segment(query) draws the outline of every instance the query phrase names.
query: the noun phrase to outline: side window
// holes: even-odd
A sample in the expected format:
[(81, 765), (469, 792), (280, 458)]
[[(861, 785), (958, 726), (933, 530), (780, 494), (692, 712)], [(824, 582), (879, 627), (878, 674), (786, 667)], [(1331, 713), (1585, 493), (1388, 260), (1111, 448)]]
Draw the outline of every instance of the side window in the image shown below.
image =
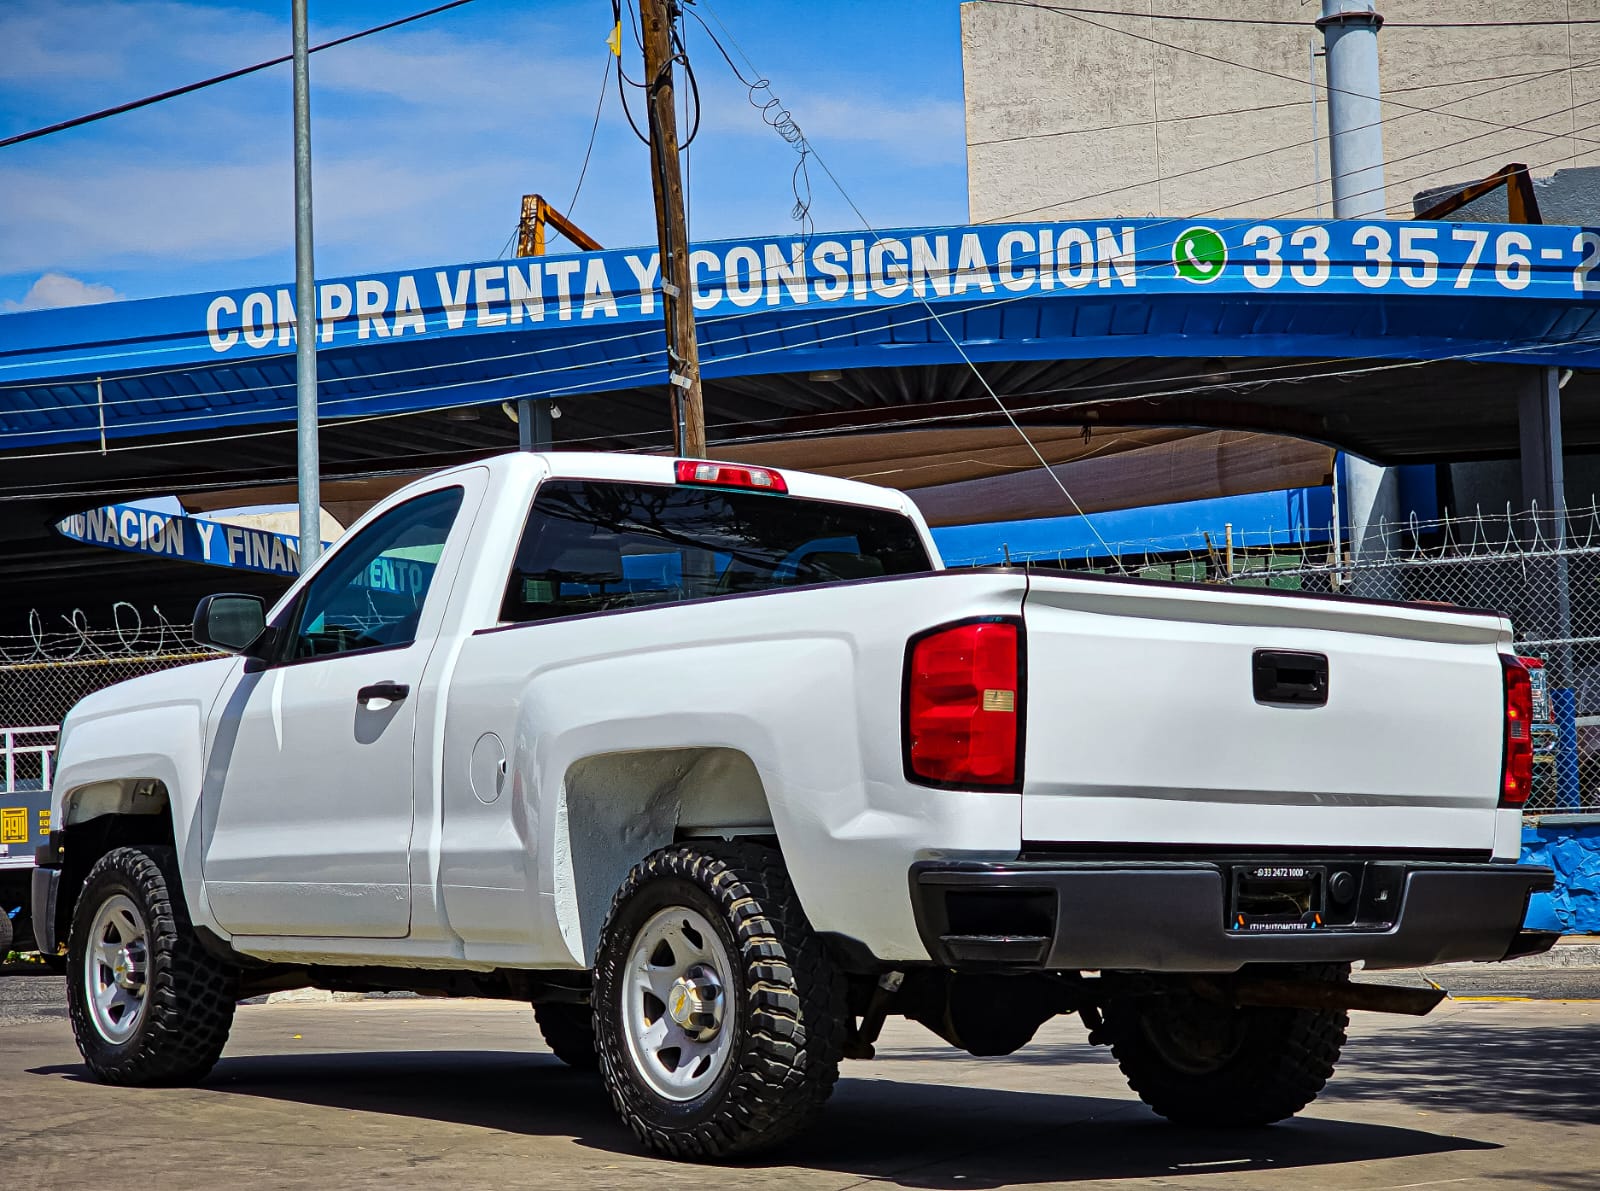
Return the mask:
[(424, 604), (446, 542), (464, 496), (464, 489), (453, 487), (422, 495), (384, 514), (352, 539), (311, 582), (297, 604), (287, 656), (298, 659), (404, 645), (414, 642)]

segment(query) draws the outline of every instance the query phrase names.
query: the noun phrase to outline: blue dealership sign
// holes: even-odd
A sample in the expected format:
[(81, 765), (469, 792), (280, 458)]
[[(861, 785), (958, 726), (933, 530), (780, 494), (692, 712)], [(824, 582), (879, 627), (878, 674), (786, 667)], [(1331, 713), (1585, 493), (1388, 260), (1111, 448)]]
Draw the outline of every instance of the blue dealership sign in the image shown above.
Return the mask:
[[(1371, 221), (1220, 220), (1205, 222), (1113, 219), (1083, 222), (983, 225), (713, 242), (691, 251), (694, 307), (702, 320), (776, 310), (986, 304), (1041, 295), (1101, 294), (1304, 294), (1589, 299), (1600, 291), (1600, 230), (1574, 227)], [(660, 255), (652, 249), (625, 249), (382, 273), (324, 281), (317, 286), (318, 347), (322, 349), (494, 332), (659, 322)], [(114, 355), (119, 366), (251, 359), (293, 353), (295, 330), (294, 290), (286, 285), (0, 316), (0, 379), (13, 380), (52, 373), (91, 372)], [(133, 360), (127, 344), (143, 341)]]

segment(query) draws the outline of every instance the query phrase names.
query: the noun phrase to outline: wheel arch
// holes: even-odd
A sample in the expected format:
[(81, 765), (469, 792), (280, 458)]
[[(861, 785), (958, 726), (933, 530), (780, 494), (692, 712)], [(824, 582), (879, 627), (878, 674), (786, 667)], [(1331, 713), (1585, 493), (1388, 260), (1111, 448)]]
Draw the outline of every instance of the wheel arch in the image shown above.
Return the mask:
[(564, 775), (554, 831), (553, 890), (558, 921), (568, 949), (588, 967), (594, 964), (601, 929), (613, 898), (634, 865), (658, 849), (684, 838), (773, 838), (777, 834), (767, 790), (755, 762), (745, 751), (721, 745), (683, 748), (651, 748), (593, 755), (570, 764)]
[(62, 873), (53, 924), (55, 940), (66, 941), (78, 898), (91, 869), (100, 858), (117, 847), (147, 845), (177, 847), (168, 783), (158, 777), (95, 779), (71, 789), (62, 797), (60, 819), (55, 838), (61, 848)]

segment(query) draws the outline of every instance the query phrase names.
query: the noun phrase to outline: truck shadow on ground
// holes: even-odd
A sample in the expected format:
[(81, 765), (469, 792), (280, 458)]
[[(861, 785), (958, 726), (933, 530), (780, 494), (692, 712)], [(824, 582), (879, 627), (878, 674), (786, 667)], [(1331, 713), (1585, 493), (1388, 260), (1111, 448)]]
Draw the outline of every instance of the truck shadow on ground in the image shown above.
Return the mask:
[(1330, 1105), (1367, 1101), (1401, 1102), (1421, 1112), (1459, 1112), (1507, 1114), (1537, 1121), (1573, 1125), (1600, 1124), (1600, 1099), (1594, 1092), (1600, 1081), (1600, 1024), (1545, 1027), (1490, 1025), (1466, 1019), (1395, 1028), (1348, 1042), (1338, 1071), (1320, 1101)]
[[(1179, 1129), (1164, 1124), (1134, 1099), (969, 1087), (904, 1079), (846, 1077), (817, 1129), (749, 1165), (770, 1170), (834, 1171), (913, 1188), (964, 1188), (1310, 1168), (1463, 1151), (1497, 1149), (1494, 1144), (1417, 1129), (1308, 1118), (1271, 1129), (1223, 1133)], [(241, 1056), (222, 1060), (202, 1089), (206, 1091), (490, 1129), (532, 1136), (571, 1137), (583, 1147), (630, 1156), (644, 1152), (615, 1118), (597, 1075), (568, 1070), (547, 1055), (476, 1051)], [(35, 1068), (33, 1074), (86, 1078), (80, 1066)], [(1063, 1090), (1073, 1086), (1072, 1061), (1059, 1058)], [(846, 1072), (870, 1070), (854, 1064)]]

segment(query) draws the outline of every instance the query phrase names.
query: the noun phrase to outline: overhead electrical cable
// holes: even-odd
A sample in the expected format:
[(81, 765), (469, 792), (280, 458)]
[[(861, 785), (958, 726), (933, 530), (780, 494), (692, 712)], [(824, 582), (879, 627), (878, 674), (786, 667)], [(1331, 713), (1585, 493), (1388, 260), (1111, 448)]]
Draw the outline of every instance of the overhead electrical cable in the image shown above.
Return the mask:
[(581, 193), (596, 141), (598, 129), (609, 85), (613, 56), (608, 48), (605, 53), (605, 62), (600, 90), (583, 159), (573, 193), (565, 208), (563, 214), (570, 218), (574, 216), (578, 199)]
[[(217, 85), (292, 61), (293, 54), (281, 56), (112, 107), (0, 139), (0, 149), (74, 128)], [(450, 2), (310, 47), (309, 52), (314, 53), (337, 47), (377, 33), (396, 28), (468, 4), (474, 0), (450, 0)]]
[[(1565, 153), (1555, 157), (1528, 163), (1531, 169), (1539, 169), (1573, 160), (1592, 156), (1596, 150), (1582, 149)], [(1543, 139), (1521, 145), (1511, 151), (1519, 153), (1526, 149), (1535, 148), (1550, 141), (1566, 139), (1571, 134), (1564, 132), (1549, 135)], [(1506, 150), (1496, 151), (1459, 163), (1460, 167), (1504, 159)], [(1386, 185), (1402, 185), (1437, 176), (1438, 170), (1429, 171), (1390, 181)], [(1299, 207), (1271, 218), (1291, 218), (1309, 210), (1305, 207)], [(1600, 129), (1600, 120), (1582, 126), (1575, 131), (1581, 132)], [(1375, 187), (1357, 192), (1350, 197), (1360, 197), (1385, 187)], [(1600, 101), (1596, 100), (1580, 106), (1587, 106)]]
[[(1054, 8), (1043, 8), (1039, 10), (1066, 16), (1081, 23), (1155, 46), (1198, 57), (1223, 65), (1249, 71), (1304, 86), (1307, 79), (1253, 64), (1226, 58), (1201, 50), (1151, 37), (1075, 14), (1069, 10)], [(1482, 124), (1508, 131), (1540, 132), (1521, 124), (1508, 124), (1482, 117), (1414, 105), (1397, 100), (1380, 98), (1380, 102), (1421, 114), (1430, 114)], [(1371, 96), (1324, 84), (1317, 89), (1330, 94), (1346, 94), (1367, 100)], [(1565, 72), (1571, 66), (1563, 66), (1547, 72), (1552, 75)], [(1449, 106), (1462, 100), (1447, 101), (1443, 106)], [(985, 0), (992, 3), (1008, 2), (1008, 0)]]
[[(949, 342), (1057, 487), (1067, 502), (1120, 568), (1120, 557), (1110, 547), (1041, 451), (1014, 416), (989, 381), (977, 367), (960, 341), (951, 331), (924, 296), (921, 301), (935, 325)], [(800, 132), (796, 124), (795, 132), (809, 154), (814, 157), (870, 235), (881, 244), (882, 238), (823, 158)], [(765, 79), (750, 57), (739, 44), (714, 8), (707, 3), (706, 7), (754, 73)], [(702, 22), (703, 27), (721, 49), (720, 42), (713, 31)], [(735, 67), (734, 72), (741, 82), (745, 81), (742, 73)], [(723, 57), (733, 66), (731, 58), (723, 48)]]
[[(556, 352), (570, 352), (584, 348), (607, 347), (639, 338), (638, 331), (625, 331), (584, 341), (466, 359), (408, 366), (362, 374), (361, 380), (369, 380), (447, 368), (459, 368), (523, 358), (534, 358)], [(707, 349), (734, 342), (747, 343), (758, 338), (781, 335), (856, 318), (863, 312), (853, 309), (809, 320), (800, 324), (750, 330), (739, 328), (726, 337), (702, 340)], [(581, 369), (588, 364), (541, 365), (524, 372), (513, 372), (462, 381), (442, 382), (399, 391), (399, 395), (473, 386), (537, 375), (541, 376)], [(214, 397), (285, 389), (291, 381), (217, 389), (205, 394), (143, 395), (104, 402), (105, 407), (144, 404), (168, 400), (190, 400), (197, 396)], [(949, 313), (957, 317), (1027, 299), (1033, 295), (1018, 294), (972, 303)], [(1305, 208), (1297, 208), (1277, 214), (1231, 218), (1222, 229), (1237, 229), (1272, 219), (1290, 217), (1301, 213)], [(167, 367), (117, 375), (117, 380), (140, 379), (186, 371), (193, 365), (173, 365)], [(31, 436), (42, 433), (73, 433), (75, 429), (63, 427), (44, 431), (20, 431), (0, 432), (0, 438)], [(1167, 261), (1156, 258), (1134, 268), (1137, 276), (1170, 266)], [(1307, 183), (1255, 196), (1241, 202), (1253, 202), (1303, 189)], [(738, 319), (742, 314), (734, 313), (700, 319), (702, 327)], [(912, 297), (877, 309), (881, 310), (927, 304), (924, 298)], [(37, 387), (38, 381), (0, 383), (0, 391), (18, 390)], [(777, 348), (743, 352), (723, 359), (735, 359), (789, 349), (787, 344)], [(253, 358), (238, 363), (258, 366), (267, 360), (287, 358), (288, 352)], [(329, 399), (345, 403), (356, 400), (376, 400), (395, 393), (386, 393)], [(259, 413), (259, 409), (242, 409), (214, 415), (220, 417), (248, 417)], [(1022, 265), (1038, 260), (1039, 252), (1019, 254), (1013, 258), (1013, 264)], [(852, 338), (860, 332), (851, 327), (841, 334), (811, 341), (816, 342)], [(1173, 245), (1169, 242), (1147, 247), (1146, 251), (1156, 253)], [(582, 391), (576, 385), (552, 391), (559, 395)], [(646, 380), (656, 374), (652, 371), (643, 371), (628, 379)], [(1586, 149), (1543, 164), (1551, 164), (1569, 157), (1588, 156)], [(1570, 134), (1557, 133), (1544, 136), (1543, 140), (1558, 140)], [(99, 359), (87, 357), (79, 363), (98, 365)], [(329, 377), (323, 383), (337, 383), (348, 378)], [(929, 316), (914, 321), (937, 321), (930, 308)], [(157, 421), (144, 425), (154, 427), (166, 423)], [(1580, 131), (1585, 131), (1598, 125), (1585, 125)], [(1471, 140), (1494, 134), (1484, 132)], [(1216, 212), (1199, 212), (1204, 215)]]
[[(362, 374), (361, 379), (369, 380), (446, 368), (457, 368), (594, 347), (604, 347), (639, 338), (639, 331), (628, 331), (579, 342), (460, 360), (410, 366)], [(464, 388), (534, 376), (545, 376), (586, 368), (587, 364), (542, 365), (523, 372), (502, 373), (484, 377), (424, 384), (414, 388), (325, 399), (324, 404), (346, 404), (425, 392)], [(726, 344), (782, 335), (857, 318), (863, 312), (855, 309), (830, 314), (796, 325), (750, 330), (739, 328), (726, 337), (702, 340), (708, 350)], [(147, 428), (198, 420), (257, 416), (261, 410), (254, 408), (186, 418), (160, 419), (141, 424)], [(1031, 294), (1020, 294), (973, 303), (950, 312), (953, 318), (1027, 299)], [(118, 398), (103, 403), (105, 407), (146, 404), (167, 400), (191, 400), (195, 393)], [(291, 381), (215, 390), (203, 396), (211, 397), (285, 389)], [(1267, 220), (1296, 215), (1301, 208), (1277, 214), (1233, 219), (1223, 228), (1237, 229)], [(929, 309), (929, 315), (912, 322), (941, 322), (924, 298), (914, 297), (878, 309), (887, 309), (921, 305)], [(77, 428), (61, 427), (44, 430), (0, 432), (0, 438), (77, 433)], [(727, 360), (753, 357), (789, 350), (791, 344), (781, 343), (778, 347), (750, 350), (719, 358)], [(168, 368), (121, 375), (116, 379), (137, 379), (184, 371), (191, 366), (177, 365)], [(841, 333), (812, 339), (812, 344), (854, 338), (860, 331), (852, 326)], [(1169, 266), (1166, 261), (1157, 258), (1135, 268), (1135, 273), (1141, 275)], [(738, 312), (699, 320), (704, 327), (740, 318)], [(583, 391), (576, 385), (546, 390), (551, 395), (569, 395)], [(1243, 200), (1251, 202), (1305, 188), (1301, 185)], [(36, 382), (11, 382), (0, 386), (0, 391), (35, 387)], [(617, 379), (646, 381), (656, 374), (650, 369)], [(1038, 258), (1038, 252), (1014, 256), (1013, 264), (1026, 264)], [(274, 358), (285, 358), (286, 352), (275, 356), (251, 357), (248, 362), (256, 365)], [(1172, 246), (1170, 242), (1152, 246), (1155, 253)], [(324, 383), (336, 383), (348, 378), (330, 377)], [(1547, 140), (1561, 139), (1564, 133), (1548, 135)]]
[[(451, 367), (459, 368), (475, 364), (522, 357), (537, 356), (552, 352), (572, 351), (578, 348), (611, 344), (638, 338), (638, 332), (625, 332), (576, 344), (555, 345), (525, 351), (471, 359), (413, 366), (362, 375), (364, 379)], [(571, 364), (541, 367), (527, 372), (505, 374), (468, 380), (423, 385), (413, 389), (386, 393), (375, 393), (329, 399), (329, 403), (345, 404), (410, 393), (439, 391), (448, 388), (462, 388), (536, 375), (542, 376), (581, 368), (586, 365)], [(856, 318), (862, 312), (851, 310), (808, 321), (800, 325), (781, 328), (758, 329), (754, 331), (740, 330), (723, 339), (706, 341), (707, 348), (736, 341), (747, 343), (753, 339)], [(951, 312), (951, 316), (962, 316), (970, 312), (1004, 305), (1011, 302), (1024, 300), (1031, 295), (1020, 294), (973, 304)], [(151, 396), (113, 400), (105, 405), (137, 404), (163, 400), (189, 400), (197, 394), (174, 394), (169, 397)], [(233, 389), (219, 390), (207, 396), (216, 396), (233, 393), (268, 391), (285, 388), (285, 382), (280, 384), (254, 385)], [(928, 308), (929, 316), (914, 321), (941, 321), (924, 299), (913, 298), (889, 304), (893, 307), (922, 305)], [(789, 350), (789, 345), (783, 344), (778, 347), (744, 352), (721, 358), (730, 360)], [(16, 431), (0, 434), (0, 439), (7, 437), (29, 437), (42, 433), (74, 433), (70, 427), (43, 431)], [(569, 395), (582, 392), (581, 386), (565, 386), (557, 389), (540, 390), (531, 396)], [(129, 379), (185, 370), (189, 366), (173, 366), (169, 368), (125, 375), (118, 379)], [(1277, 218), (1281, 216), (1253, 216), (1234, 220), (1226, 226), (1235, 228), (1248, 226), (1265, 218)], [(240, 409), (211, 417), (246, 417), (259, 415), (260, 409)], [(1143, 274), (1166, 266), (1165, 262), (1156, 259), (1136, 267), (1136, 273)], [(183, 418), (156, 421), (144, 424), (144, 428), (154, 428), (162, 425), (205, 419)], [(825, 342), (832, 339), (850, 339), (859, 333), (857, 329), (851, 328), (839, 335), (829, 336), (812, 342)], [(730, 314), (701, 320), (703, 326), (739, 318), (739, 314)], [(13, 382), (0, 386), (0, 390), (34, 387), (30, 382)], [(642, 383), (656, 374), (652, 369), (622, 379), (638, 379)], [(1037, 257), (1037, 252), (1014, 257), (1014, 263), (1023, 264)], [(1252, 201), (1305, 187), (1292, 187), (1287, 191), (1273, 192), (1247, 201)], [(1568, 133), (1546, 135), (1545, 140), (1559, 139)], [(252, 357), (250, 362), (258, 364), (269, 357)], [(334, 384), (345, 378), (329, 378)], [(1171, 244), (1154, 246), (1157, 251)], [(878, 236), (877, 232), (869, 228), (871, 234)], [(1487, 132), (1478, 136), (1493, 135)]]
[[(1305, 106), (1313, 102), (1307, 98), (1254, 106), (1123, 122), (1080, 128), (1018, 134), (966, 142), (968, 149), (993, 145), (1051, 139), (1126, 129), (1223, 118)], [(1391, 89), (1385, 89), (1384, 95), (1406, 93), (1449, 86), (1465, 86), (1477, 83), (1513, 80), (1512, 85), (1522, 81), (1538, 81), (1556, 74), (1600, 69), (1600, 60), (1591, 60), (1573, 65), (1537, 71), (1520, 72)], [(1493, 89), (1443, 101), (1441, 107), (1489, 94), (1499, 89)], [(1394, 119), (1408, 118), (1404, 114)], [(1423, 114), (1415, 111), (1406, 115)]]
[[(986, 223), (1004, 222), (1047, 211), (1063, 205), (1080, 203), (1176, 179), (1195, 175), (1320, 143), (1324, 138), (1317, 136), (1177, 172), (1059, 200), (1031, 208), (985, 219)], [(1504, 130), (1496, 128), (1441, 145), (1431, 145), (1423, 150), (1390, 160), (1399, 161), (1498, 135)], [(1533, 82), (1538, 78), (1528, 78), (1505, 83), (1448, 101), (1443, 106), (1464, 102)], [(1365, 172), (1365, 166), (1361, 169), (1255, 196), (1248, 201), (1257, 201), (1320, 185), (1321, 181), (1332, 181), (1351, 173)], [(1413, 112), (1359, 126), (1348, 131), (1358, 131), (1424, 113), (1445, 116), (1458, 115), (1436, 109), (1419, 109)], [(1568, 104), (1554, 110), (1531, 118), (1529, 123), (1553, 118), (1570, 111)], [(1536, 133), (1541, 138), (1574, 136), (1577, 130), (1556, 133), (1530, 128), (1518, 130)], [(1600, 66), (1600, 58), (1583, 64), (1587, 66)], [(1542, 77), (1549, 77), (1562, 72), (1567, 68), (1562, 68)], [(1600, 151), (1600, 140), (1591, 140), (1594, 145)]]
[[(1186, 14), (1152, 11), (1138, 11), (1035, 3), (1030, 0), (980, 0), (985, 4), (1076, 15), (1082, 14), (1189, 23), (1210, 23), (1252, 26), (1275, 26), (1308, 29), (1315, 27), (1313, 21), (1288, 19)], [(1567, 18), (1563, 19), (1529, 19), (1486, 21), (1416, 21), (1384, 20), (1383, 28), (1504, 28), (1584, 26), (1600, 24), (1600, 18)]]

